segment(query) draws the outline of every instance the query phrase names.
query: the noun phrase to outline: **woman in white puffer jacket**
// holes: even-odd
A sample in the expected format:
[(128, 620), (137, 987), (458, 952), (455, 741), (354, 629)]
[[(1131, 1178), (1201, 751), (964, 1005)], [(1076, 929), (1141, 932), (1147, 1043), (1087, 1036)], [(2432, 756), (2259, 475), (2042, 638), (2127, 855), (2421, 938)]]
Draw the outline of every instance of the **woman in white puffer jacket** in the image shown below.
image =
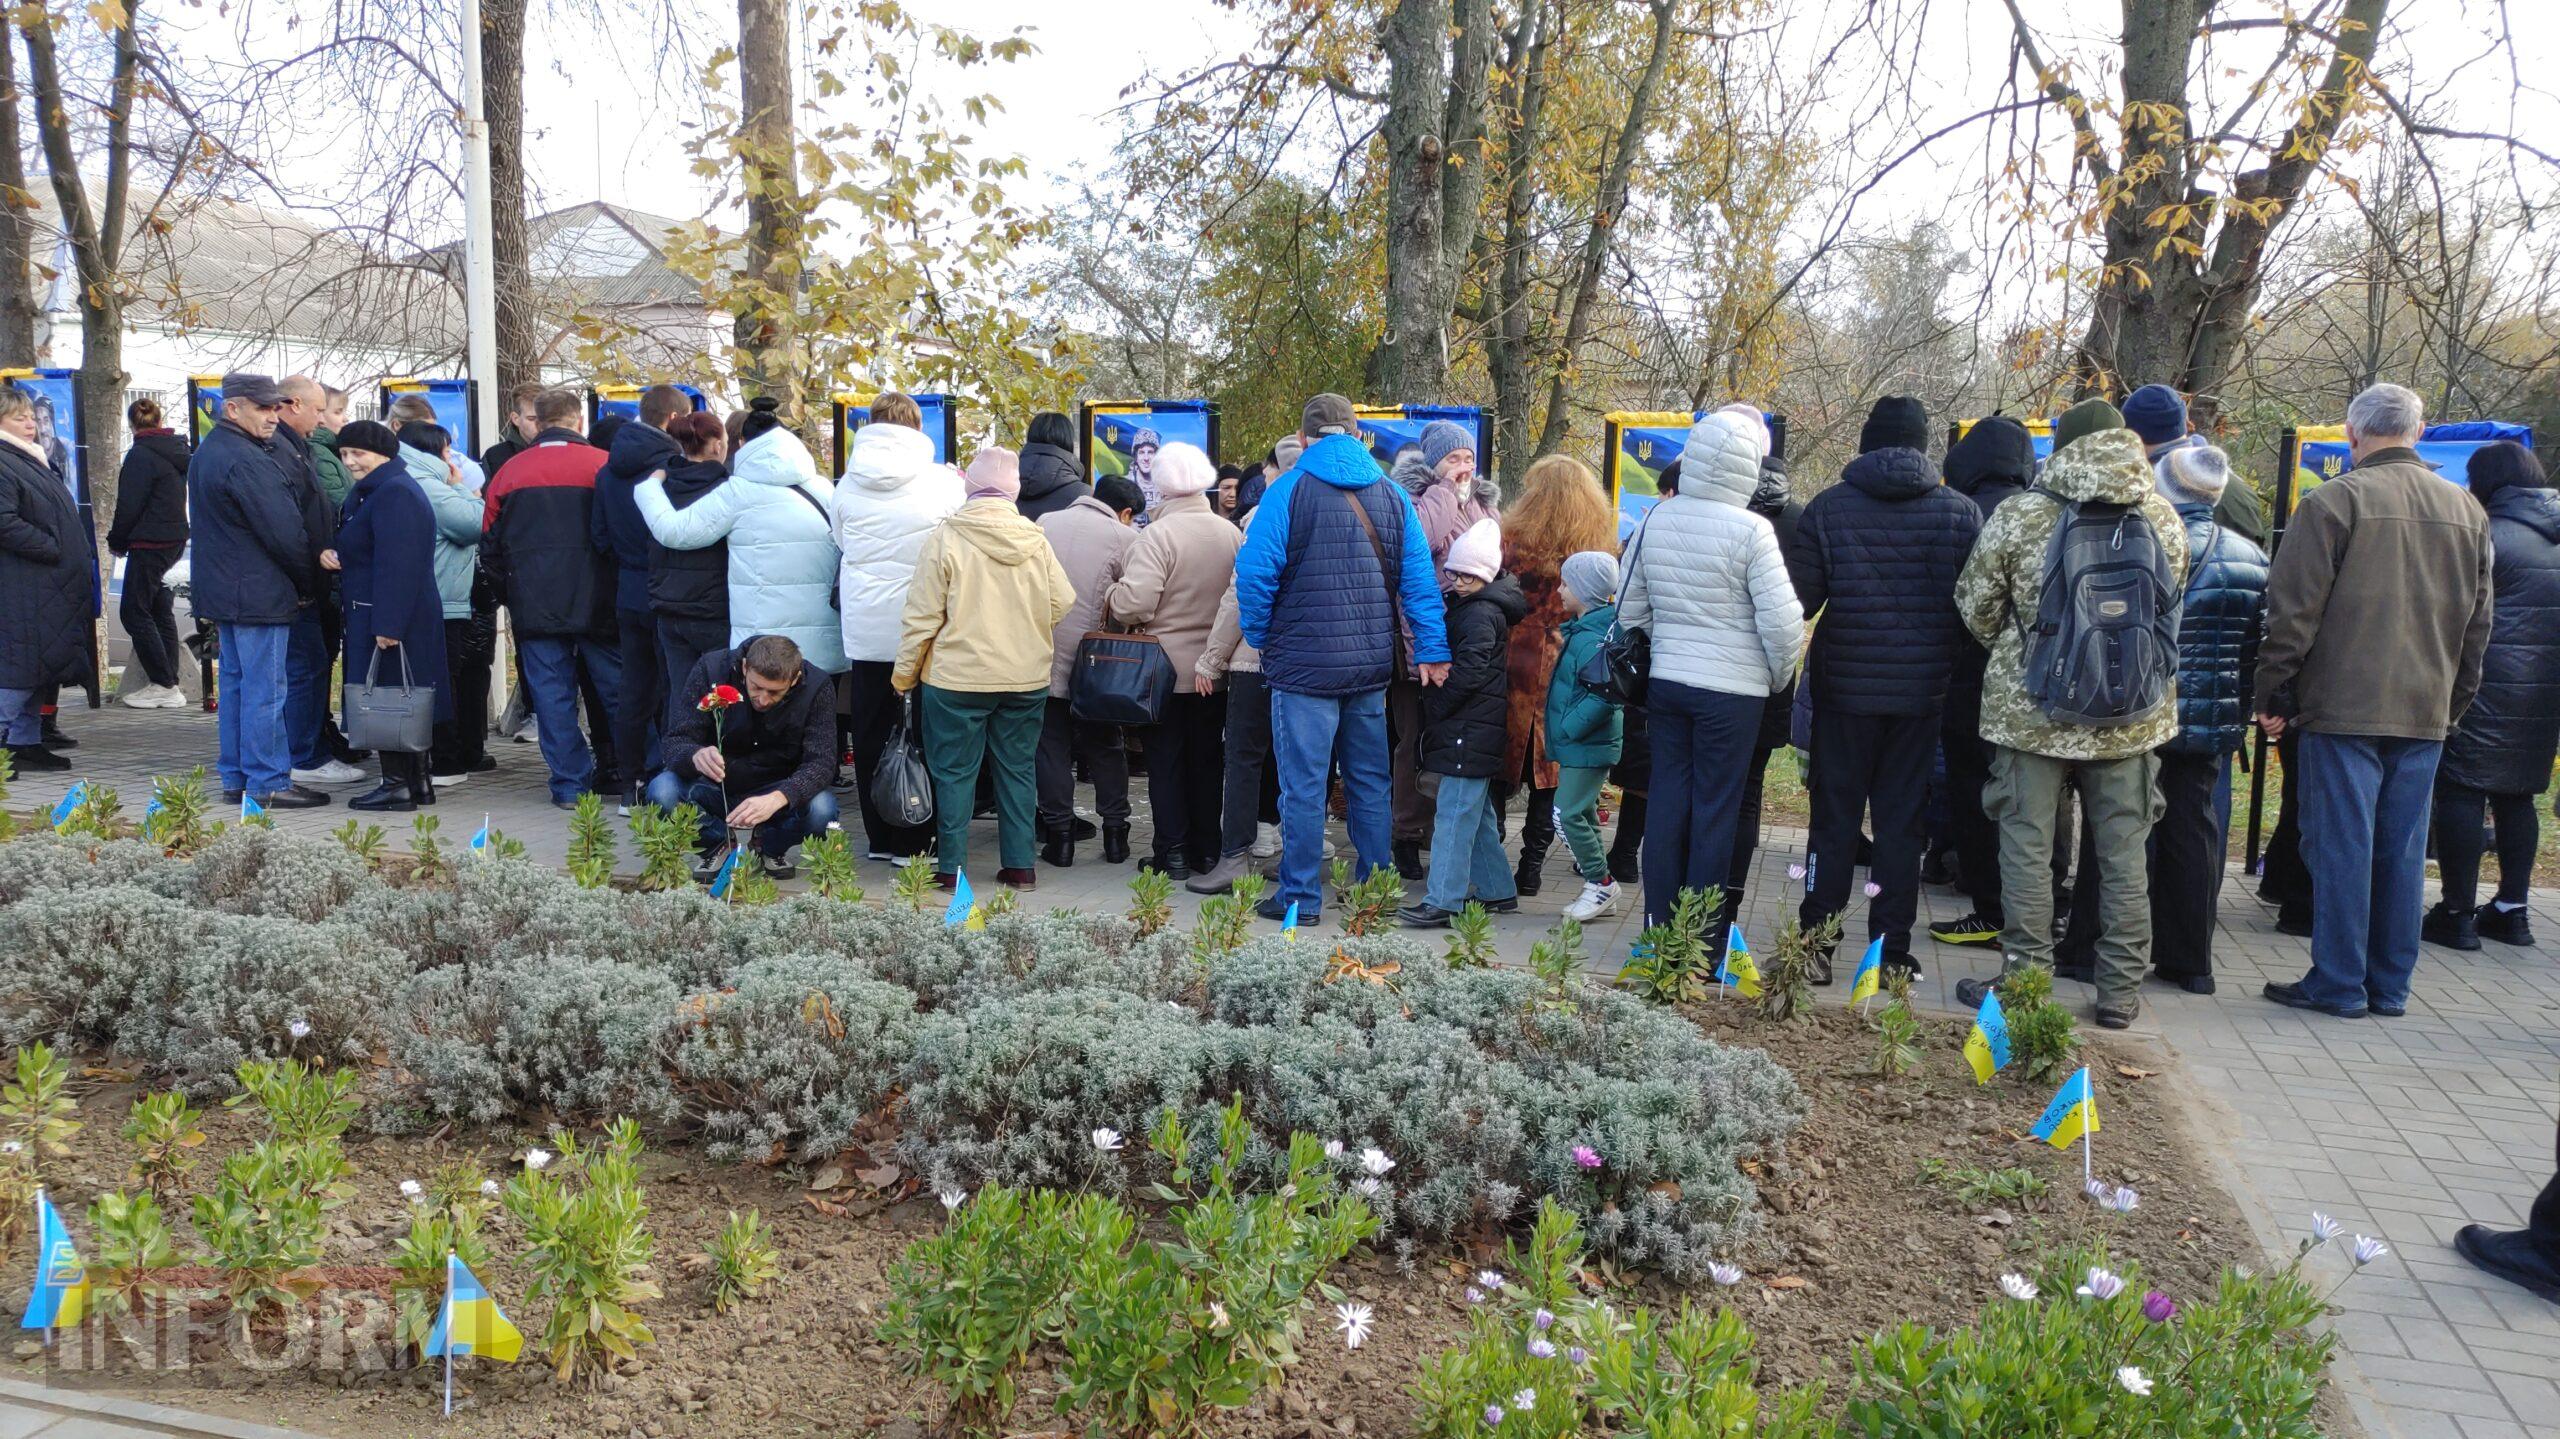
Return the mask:
[(931, 439), (921, 430), (921, 411), (910, 397), (890, 391), (873, 399), (869, 422), (853, 432), (832, 509), (833, 536), (841, 555), (839, 588), (851, 741), (869, 857), (899, 861), (931, 848), (933, 828), (890, 825), (871, 802), (872, 774), (899, 714), (902, 702), (889, 681), (900, 644), (902, 615), (917, 559), (929, 535), (964, 503), (964, 484), (957, 471), (934, 460)]
[[(750, 416), (726, 482), (681, 511), (666, 498), (664, 472), (654, 474), (634, 491), (635, 501), (654, 538), (669, 549), (695, 549), (726, 540), (731, 646), (765, 633), (790, 637), (809, 664), (832, 675), (846, 668), (833, 598), (838, 555), (828, 514), (834, 487), (818, 473), (811, 455), (799, 438), (770, 411)], [(671, 676), (668, 684), (681, 687), (685, 677)]]
[[(1629, 544), (1617, 615), (1621, 629), (1647, 631), (1652, 646), (1647, 706), (1652, 762), (1642, 864), (1647, 925), (1668, 923), (1677, 891), (1722, 886), (1731, 856), (1736, 816), (1765, 698), (1795, 673), (1802, 651), (1804, 620), (1773, 526), (1748, 508), (1770, 440), (1765, 424), (1737, 407), (1708, 415), (1694, 425), (1683, 448), (1678, 494), (1655, 505)], [(1720, 956), (1725, 937), (1720, 924), (1706, 936)]]

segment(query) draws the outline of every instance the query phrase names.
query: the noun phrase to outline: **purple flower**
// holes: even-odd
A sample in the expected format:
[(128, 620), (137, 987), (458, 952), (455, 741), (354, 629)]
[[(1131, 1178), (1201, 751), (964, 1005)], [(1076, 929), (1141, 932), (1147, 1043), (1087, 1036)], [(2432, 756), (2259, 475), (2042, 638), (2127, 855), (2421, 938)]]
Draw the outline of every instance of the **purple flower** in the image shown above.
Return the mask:
[(1551, 1329), (1556, 1321), (1556, 1316), (1548, 1309), (1541, 1307), (1535, 1311), (1532, 1321), (1535, 1328), (1541, 1332)]
[(1803, 880), (1807, 874), (1806, 866), (1801, 863), (1791, 863), (1787, 868), (1788, 877), (1792, 880)]
[(1497, 1427), (1501, 1424), (1505, 1412), (1499, 1404), (1488, 1404), (1483, 1415), (1485, 1424), (1489, 1427)]
[(1577, 1167), (1586, 1170), (1593, 1170), (1603, 1167), (1604, 1162), (1600, 1154), (1589, 1145), (1576, 1145), (1572, 1152), (1572, 1158)]
[(1464, 1295), (1466, 1302), (1470, 1305), (1480, 1305), (1484, 1299), (1483, 1291), (1472, 1285), (1465, 1288)]
[(1579, 1346), (1572, 1346), (1567, 1351), (1567, 1357), (1570, 1363), (1578, 1367), (1586, 1365), (1590, 1357), (1587, 1350)]
[(1530, 1357), (1543, 1360), (1555, 1357), (1557, 1351), (1554, 1345), (1544, 1337), (1530, 1339), (1526, 1346), (1526, 1352)]
[(2146, 1292), (2142, 1302), (2142, 1313), (2147, 1320), (2153, 1323), (2166, 1323), (2173, 1318), (2177, 1311), (2177, 1305), (2171, 1297), (2159, 1290), (2151, 1290)]
[(1880, 896), (1882, 892), (1880, 885), (1872, 880), (1863, 885), (1864, 896), (1872, 899)]

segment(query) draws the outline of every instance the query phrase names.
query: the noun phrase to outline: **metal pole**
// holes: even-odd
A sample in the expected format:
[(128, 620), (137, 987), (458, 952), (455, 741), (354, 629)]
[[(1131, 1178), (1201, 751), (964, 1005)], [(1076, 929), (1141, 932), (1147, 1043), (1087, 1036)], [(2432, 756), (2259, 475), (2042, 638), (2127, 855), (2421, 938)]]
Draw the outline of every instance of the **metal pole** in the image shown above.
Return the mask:
[(493, 253), (494, 235), (490, 150), (483, 77), (481, 0), (462, 0), (462, 36), (465, 99), (466, 193), (465, 294), (468, 338), (468, 374), (477, 383), (471, 395), (475, 431), (485, 444), (497, 431), (497, 373)]

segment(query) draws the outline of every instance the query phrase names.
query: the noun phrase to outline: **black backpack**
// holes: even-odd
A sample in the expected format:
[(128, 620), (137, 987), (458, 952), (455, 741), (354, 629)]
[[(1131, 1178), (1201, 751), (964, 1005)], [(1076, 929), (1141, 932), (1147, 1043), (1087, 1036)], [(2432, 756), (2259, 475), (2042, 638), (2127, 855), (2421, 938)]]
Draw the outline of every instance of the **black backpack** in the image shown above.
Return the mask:
[(2170, 696), (2175, 679), (2182, 590), (2173, 577), (2169, 555), (2139, 505), (2073, 500), (2040, 486), (2036, 489), (2062, 509), (2044, 556), (2039, 604), (2033, 627), (2021, 629), (2023, 679), (2027, 695), (2044, 714), (2057, 721), (2098, 728), (2124, 727), (2146, 716)]

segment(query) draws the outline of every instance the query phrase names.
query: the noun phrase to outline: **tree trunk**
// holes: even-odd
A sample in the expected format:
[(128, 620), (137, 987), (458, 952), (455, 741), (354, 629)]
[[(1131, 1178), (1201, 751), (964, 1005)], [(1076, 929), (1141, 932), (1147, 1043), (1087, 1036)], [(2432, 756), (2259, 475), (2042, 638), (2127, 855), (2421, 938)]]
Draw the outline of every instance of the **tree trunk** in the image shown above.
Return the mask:
[[(484, 97), (489, 134), (492, 217), (492, 256), (496, 329), (496, 407), (502, 415), (508, 410), (507, 396), (520, 383), (540, 380), (541, 336), (538, 332), (539, 310), (532, 288), (523, 139), (525, 0), (484, 0), (482, 50)], [(500, 436), (480, 436), (483, 445), (495, 444)]]
[(34, 195), (28, 190), (22, 148), (20, 105), (15, 59), (16, 23), (0, 16), (0, 364), (35, 366), (39, 359), (36, 332), (39, 306), (32, 288)]
[(1528, 284), (1528, 255), (1534, 243), (1530, 228), (1538, 190), (1536, 164), (1543, 133), (1543, 110), (1547, 90), (1546, 57), (1551, 37), (1545, 27), (1547, 0), (1535, 0), (1525, 8), (1506, 71), (1506, 85), (1514, 92), (1503, 109), (1507, 115), (1501, 249), (1496, 279), (1497, 309), (1490, 318), (1486, 355), (1494, 394), (1495, 453), (1492, 471), (1505, 483), (1517, 483), (1530, 457), (1531, 393)]
[(743, 300), (735, 320), (735, 343), (740, 355), (738, 382), (748, 399), (767, 394), (779, 399), (786, 420), (797, 424), (801, 402), (793, 332), (799, 268), (796, 247), (798, 205), (790, 47), (790, 7), (785, 0), (740, 0), (739, 70), (742, 106), (738, 143), (746, 196), (747, 226)]
[(1447, 398), (1449, 359), (1446, 333), (1477, 228), (1486, 175), (1484, 113), (1490, 76), (1493, 34), (1489, 0), (1398, 0), (1383, 26), (1382, 45), (1389, 62), (1387, 112), (1381, 129), (1388, 158), (1385, 326), (1369, 368), (1377, 397), (1397, 402), (1433, 403)]
[(1627, 203), (1633, 166), (1641, 150), (1653, 103), (1668, 62), (1673, 40), (1673, 8), (1671, 0), (1651, 0), (1652, 29), (1648, 62), (1629, 99), (1629, 105), (1599, 191), (1576, 269), (1571, 309), (1557, 353), (1538, 450), (1541, 454), (1560, 447), (1567, 433), (1567, 390), (1588, 332), (1601, 276), (1617, 224)]

